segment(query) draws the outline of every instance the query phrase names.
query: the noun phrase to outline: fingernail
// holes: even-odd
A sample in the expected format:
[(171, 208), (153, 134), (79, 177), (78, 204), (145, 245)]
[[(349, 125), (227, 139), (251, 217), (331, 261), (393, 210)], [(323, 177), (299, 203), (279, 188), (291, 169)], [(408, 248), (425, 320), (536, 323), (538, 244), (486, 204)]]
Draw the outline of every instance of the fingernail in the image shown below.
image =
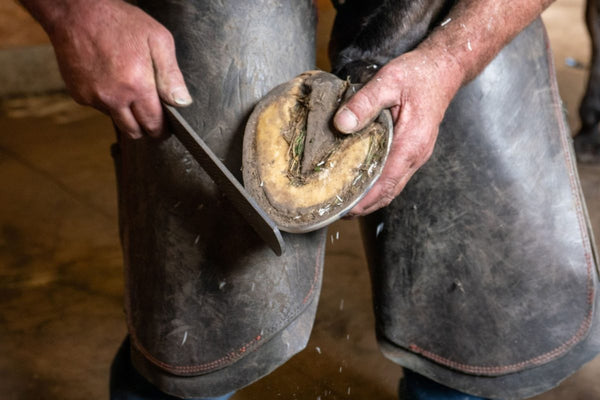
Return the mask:
[(355, 114), (347, 108), (344, 107), (336, 116), (335, 120), (336, 126), (339, 130), (346, 133), (350, 133), (354, 131), (358, 125), (358, 120)]
[(177, 105), (186, 106), (191, 104), (192, 103), (192, 99), (188, 92), (185, 88), (176, 88), (178, 89), (173, 90), (171, 94), (173, 100)]

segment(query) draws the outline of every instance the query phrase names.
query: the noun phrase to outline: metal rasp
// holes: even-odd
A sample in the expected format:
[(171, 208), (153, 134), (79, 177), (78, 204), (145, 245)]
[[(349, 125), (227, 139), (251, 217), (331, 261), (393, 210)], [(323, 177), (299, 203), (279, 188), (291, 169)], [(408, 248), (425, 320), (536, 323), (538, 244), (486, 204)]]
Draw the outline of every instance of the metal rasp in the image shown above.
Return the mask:
[(163, 103), (166, 115), (174, 134), (225, 195), (237, 210), (256, 232), (271, 248), (278, 256), (283, 254), (285, 246), (281, 233), (278, 227), (258, 205), (234, 176), (174, 107)]

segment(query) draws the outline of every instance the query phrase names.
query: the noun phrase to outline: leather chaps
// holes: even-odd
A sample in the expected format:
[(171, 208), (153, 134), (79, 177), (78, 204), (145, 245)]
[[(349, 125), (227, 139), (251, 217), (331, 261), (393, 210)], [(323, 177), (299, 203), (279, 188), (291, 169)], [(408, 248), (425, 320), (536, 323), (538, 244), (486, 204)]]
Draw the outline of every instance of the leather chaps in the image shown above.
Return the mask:
[[(591, 236), (542, 22), (536, 21), (507, 46), (479, 77), (459, 91), (442, 124), (434, 155), (390, 206), (362, 221), (374, 292), (377, 336), (386, 357), (455, 389), (490, 398), (523, 398), (550, 389), (600, 351), (596, 301), (597, 273)], [(210, 397), (230, 392), (263, 377), (305, 347), (310, 335), (321, 285), (325, 230), (300, 235), (284, 234), (287, 252), (280, 258), (262, 243), (173, 136), (160, 142), (150, 139), (122, 140), (117, 158), (121, 236), (124, 249), (126, 282), (125, 308), (132, 345), (132, 361), (139, 372), (163, 391), (181, 397)], [(234, 3), (214, 0), (145, 0), (138, 3), (174, 33), (178, 59), (195, 103), (180, 112), (240, 180), (243, 125), (256, 102), (274, 86), (314, 67), (315, 12), (311, 0), (249, 0)]]

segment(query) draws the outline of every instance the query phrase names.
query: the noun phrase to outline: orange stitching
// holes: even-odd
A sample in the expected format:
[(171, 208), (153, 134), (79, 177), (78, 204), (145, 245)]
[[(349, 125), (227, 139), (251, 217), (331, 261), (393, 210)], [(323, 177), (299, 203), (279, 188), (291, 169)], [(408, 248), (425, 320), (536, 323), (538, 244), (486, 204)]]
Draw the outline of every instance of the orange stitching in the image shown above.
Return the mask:
[(587, 266), (587, 293), (586, 298), (589, 309), (586, 317), (573, 337), (555, 349), (539, 356), (518, 363), (505, 366), (476, 366), (459, 363), (423, 349), (415, 344), (409, 344), (409, 350), (422, 355), (448, 367), (476, 374), (488, 374), (516, 372), (528, 366), (543, 364), (562, 355), (586, 336), (591, 324), (593, 316), (593, 304), (595, 296), (595, 291), (592, 273), (593, 265), (587, 230), (583, 228), (585, 224), (582, 211), (582, 206), (577, 187), (572, 162), (569, 156), (570, 152), (566, 137), (566, 127), (564, 123), (564, 117), (560, 108), (560, 102), (556, 80), (552, 78), (555, 70), (545, 26), (543, 26), (544, 37), (546, 45), (550, 79), (555, 113), (561, 134), (561, 144), (568, 173), (572, 196), (575, 202), (580, 232), (584, 248), (585, 258)]
[(488, 374), (517, 372), (525, 367), (533, 365), (541, 365), (562, 354), (574, 345), (578, 343), (580, 339), (586, 335), (587, 331), (591, 325), (592, 316), (588, 315), (584, 322), (576, 334), (571, 339), (555, 349), (544, 354), (525, 361), (505, 366), (474, 366), (453, 361), (423, 349), (415, 344), (409, 345), (409, 349), (416, 353), (421, 354), (441, 364), (466, 372), (483, 375)]
[[(127, 319), (130, 335), (133, 343), (136, 347), (149, 361), (165, 370), (169, 372), (178, 372), (186, 374), (191, 374), (199, 372), (204, 372), (215, 369), (228, 362), (234, 362), (241, 358), (247, 350), (253, 350), (263, 337), (259, 335), (236, 351), (229, 352), (228, 354), (216, 360), (197, 365), (183, 366), (175, 366), (159, 360), (150, 353), (139, 341), (136, 335), (129, 317), (130, 313), (128, 311)], [(314, 277), (307, 294), (304, 298), (302, 304), (305, 304), (313, 293), (319, 278), (319, 275), (321, 254), (323, 250), (323, 242), (318, 249), (314, 272)], [(278, 330), (280, 326), (275, 326), (266, 333)], [(298, 311), (302, 311), (300, 308)]]

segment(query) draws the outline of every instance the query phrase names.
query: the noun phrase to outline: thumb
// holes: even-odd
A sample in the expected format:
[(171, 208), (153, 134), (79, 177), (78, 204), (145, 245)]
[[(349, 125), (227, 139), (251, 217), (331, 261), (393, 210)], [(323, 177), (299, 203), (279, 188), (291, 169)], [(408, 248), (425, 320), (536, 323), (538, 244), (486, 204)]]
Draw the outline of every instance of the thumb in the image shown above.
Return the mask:
[(178, 66), (176, 57), (175, 48), (172, 36), (167, 32), (165, 36), (156, 35), (149, 40), (151, 54), (155, 70), (155, 77), (157, 90), (160, 98), (167, 103), (174, 106), (187, 106), (192, 103), (192, 99), (187, 88), (181, 72)]
[(337, 112), (333, 121), (336, 128), (343, 133), (353, 133), (358, 131), (366, 126), (379, 115), (382, 110), (393, 105), (392, 91), (381, 83), (377, 79), (373, 79), (366, 84), (343, 105)]

